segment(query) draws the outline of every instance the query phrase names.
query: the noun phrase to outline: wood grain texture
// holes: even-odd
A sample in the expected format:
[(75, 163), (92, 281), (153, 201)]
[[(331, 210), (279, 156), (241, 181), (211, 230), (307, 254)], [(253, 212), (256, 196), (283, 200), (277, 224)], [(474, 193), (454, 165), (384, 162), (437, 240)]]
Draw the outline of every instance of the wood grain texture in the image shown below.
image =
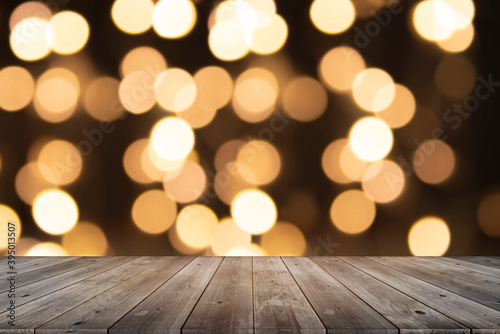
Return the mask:
[(465, 261), (460, 259), (454, 258), (440, 257), (436, 257), (432, 260), (462, 268), (467, 268), (468, 270), (472, 270), (480, 273), (494, 277), (500, 277), (500, 269), (495, 268), (475, 263), (471, 261)]
[(159, 288), (130, 311), (114, 325), (110, 328), (109, 333), (156, 333), (180, 333), (181, 329), (221, 262), (222, 258), (210, 257), (198, 257), (191, 262)]
[(486, 333), (497, 334), (500, 329), (500, 313), (490, 308), (442, 288), (420, 280), (414, 277), (397, 270), (391, 268), (381, 259), (358, 257), (340, 257), (340, 259), (348, 263), (415, 299), (427, 305), (470, 328), (474, 329), (474, 333)]
[(374, 310), (330, 275), (315, 263), (308, 258), (283, 257), (283, 260), (292, 275), (326, 327), (329, 333), (398, 333), (398, 329), (385, 318)]
[(475, 257), (469, 256), (464, 256), (460, 257), (452, 257), (452, 258), (478, 264), (489, 267), (500, 269), (500, 258), (494, 257), (483, 257), (473, 256)]
[(226, 257), (223, 260), (182, 329), (182, 333), (253, 333), (253, 314), (252, 281), (252, 257)]
[(442, 333), (468, 333), (469, 329), (455, 321), (420, 302), (378, 280), (347, 263), (333, 257), (315, 257), (313, 260), (342, 284), (376, 311), (381, 314), (402, 331), (423, 332), (432, 332), (433, 329), (439, 328)]
[(303, 294), (281, 259), (277, 257), (255, 257), (253, 260), (253, 278), (254, 320), (255, 333), (285, 332), (286, 331), (297, 333), (326, 333), (326, 329)]

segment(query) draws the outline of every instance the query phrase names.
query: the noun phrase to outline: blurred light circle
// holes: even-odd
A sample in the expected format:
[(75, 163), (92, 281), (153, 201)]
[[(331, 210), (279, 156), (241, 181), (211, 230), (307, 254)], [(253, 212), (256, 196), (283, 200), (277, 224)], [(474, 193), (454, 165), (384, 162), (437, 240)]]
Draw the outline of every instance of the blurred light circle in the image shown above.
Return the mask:
[(192, 202), (199, 198), (203, 193), (206, 187), (206, 181), (207, 183), (206, 175), (202, 167), (196, 163), (189, 161), (185, 161), (180, 170), (175, 172), (175, 177), (164, 179), (163, 185), (165, 192), (176, 201), (180, 203), (187, 203)]
[(456, 27), (456, 15), (453, 9), (443, 0), (426, 0), (417, 4), (413, 14), (413, 21), (415, 28), (419, 35), (425, 39), (432, 41), (437, 41), (446, 39), (451, 35)]
[[(281, 49), (284, 45), (288, 36), (288, 27), (286, 21), (279, 15), (274, 15), (274, 16), (270, 24), (265, 27), (254, 30), (248, 39), (248, 43), (250, 50), (258, 54), (265, 55), (273, 54)], [(260, 0), (262, 1), (266, 1), (270, 3), (275, 3), (271, 0)]]
[(48, 189), (53, 188), (53, 184), (49, 182), (45, 179), (40, 171), (45, 169), (47, 171), (45, 173), (50, 175), (51, 172), (49, 167), (45, 165), (41, 165), (37, 162), (33, 162), (25, 165), (19, 170), (16, 176), (15, 181), (15, 185), (16, 191), (19, 197), (28, 205), (32, 205), (37, 195), (43, 191)]
[(123, 159), (123, 164), (126, 174), (134, 181), (139, 183), (146, 184), (154, 182), (145, 172), (142, 166), (141, 162), (144, 151), (147, 148), (149, 140), (147, 139), (139, 139), (130, 144), (127, 148), (124, 154)]
[(464, 51), (469, 48), (473, 41), (475, 33), (474, 26), (470, 24), (464, 28), (454, 31), (451, 36), (446, 39), (437, 42), (440, 48), (445, 51), (452, 53), (456, 53)]
[(123, 115), (125, 111), (119, 99), (119, 90), (120, 82), (115, 78), (107, 76), (103, 76), (96, 79), (89, 85), (85, 93), (84, 100), (85, 109), (91, 117), (97, 120), (104, 121), (111, 121), (119, 119)]
[(176, 202), (167, 196), (166, 193), (160, 190), (148, 190), (137, 197), (132, 208), (132, 218), (136, 226), (142, 231), (149, 234), (159, 234), (168, 230), (173, 224), (177, 216), (177, 206)]
[(250, 173), (243, 173), (242, 176), (247, 182), (251, 182), (260, 185), (268, 184), (276, 179), (281, 169), (281, 159), (279, 153), (273, 145), (265, 141), (259, 140), (253, 140), (246, 143), (239, 149), (236, 160), (242, 167), (250, 170)]
[(386, 72), (377, 68), (369, 68), (359, 73), (356, 77), (353, 84), (353, 91), (352, 91), (354, 99), (361, 108), (368, 111), (377, 112), (386, 108), (391, 104), (394, 99), (396, 91), (395, 90), (395, 86), (392, 77)]
[(227, 164), (232, 161), (235, 161), (237, 156), (240, 149), (245, 143), (244, 141), (235, 139), (234, 140), (230, 140), (221, 145), (217, 150), (215, 154), (214, 160), (214, 164), (216, 171), (224, 170)]
[(376, 117), (380, 118), (386, 122), (391, 128), (399, 128), (404, 126), (409, 123), (412, 119), (416, 111), (416, 102), (414, 97), (412, 93), (409, 89), (404, 86), (399, 84), (395, 84), (395, 95), (393, 100), (389, 106), (382, 110), (376, 113)]
[(85, 45), (89, 37), (89, 26), (85, 18), (76, 12), (70, 11), (61, 11), (50, 18), (48, 29), (48, 38), (51, 48), (57, 53), (65, 55), (73, 54), (81, 50)]
[(190, 247), (199, 248), (203, 249), (210, 246), (214, 231), (218, 224), (218, 219), (214, 212), (209, 208), (203, 205), (197, 204), (193, 204), (185, 207), (180, 211), (176, 223), (176, 230), (180, 239), (187, 245)]
[(48, 55), (51, 51), (51, 47), (48, 39), (49, 23), (46, 19), (35, 17), (31, 17), (22, 20), (12, 29), (10, 37), (10, 45), (15, 56), (22, 60), (29, 61), (33, 61), (41, 59)]
[(0, 204), (0, 252), (7, 248), (9, 244), (8, 241), (8, 233), (13, 232), (9, 229), (13, 228), (8, 224), (11, 223), (15, 224), (14, 230), (15, 234), (14, 237), (16, 242), (20, 237), (22, 228), (20, 219), (16, 212), (10, 207), (4, 204)]
[(322, 157), (322, 167), (324, 172), (329, 179), (337, 183), (342, 184), (346, 184), (355, 181), (346, 176), (341, 167), (340, 161), (340, 157), (344, 148), (348, 145), (348, 139), (339, 139), (332, 142), (327, 146), (323, 152)]
[(126, 76), (131, 73), (138, 71), (142, 71), (150, 74), (151, 77), (156, 78), (159, 74), (167, 69), (167, 63), (163, 55), (157, 50), (151, 47), (147, 46), (141, 46), (133, 49), (126, 54), (121, 62), (120, 71), (122, 77)]
[(52, 15), (51, 11), (44, 3), (36, 1), (26, 1), (17, 6), (12, 12), (10, 16), (9, 23), (10, 30), (13, 30), (16, 25), (20, 22), (25, 19), (36, 17), (48, 21)]
[(455, 16), (455, 22), (454, 29), (463, 29), (469, 25), (470, 25), (474, 17), (475, 13), (475, 6), (473, 0), (440, 0), (447, 4), (454, 12)]
[(42, 192), (35, 198), (32, 209), (33, 217), (38, 227), (48, 234), (59, 235), (66, 233), (72, 229), (77, 224), (79, 213), (77, 205), (73, 198), (67, 193), (58, 189), (50, 189)]
[(314, 121), (324, 113), (326, 109), (328, 101), (328, 96), (324, 87), (315, 79), (308, 77), (300, 77), (289, 83), (284, 92), (283, 99), (283, 106), (286, 112), (293, 118), (299, 121), (306, 122)]
[(408, 237), (408, 243), (411, 253), (415, 256), (441, 256), (445, 254), (449, 246), (451, 237), (449, 229), (445, 221), (436, 217), (425, 217), (414, 223), (410, 230)]
[(375, 117), (366, 117), (357, 121), (352, 127), (349, 134), (349, 143), (354, 153), (361, 159), (365, 161), (374, 161), (382, 159), (389, 153), (392, 148), (393, 142), (393, 135), (391, 130), (385, 122)]
[(480, 203), (477, 210), (477, 218), (479, 225), (481, 229), (487, 236), (492, 237), (500, 237), (500, 193), (496, 192), (498, 193), (493, 193), (483, 198)]
[(190, 126), (184, 120), (174, 117), (167, 117), (158, 121), (151, 131), (151, 142), (153, 150), (162, 158), (171, 161), (177, 161), (186, 157), (193, 149), (195, 141), (194, 133)]
[(1, 108), (7, 111), (17, 111), (26, 107), (30, 103), (34, 96), (35, 84), (34, 80), (30, 73), (24, 68), (17, 66), (9, 66), (0, 70), (0, 108)]
[(38, 161), (40, 168), (40, 172), (47, 181), (55, 185), (66, 185), (75, 181), (80, 175), (82, 167), (82, 159), (79, 150), (72, 144), (63, 140), (53, 140), (43, 146), (38, 155)]
[(460, 55), (449, 55), (441, 60), (436, 70), (434, 78), (437, 87), (443, 95), (452, 100), (462, 99), (471, 94), (476, 84), (476, 78), (477, 76), (475, 67), (469, 59)]
[(19, 238), (16, 242), (16, 255), (21, 256), (26, 256), (26, 255), (30, 248), (31, 248), (40, 243), (41, 242), (37, 239), (29, 237), (22, 237), (24, 238)]
[(209, 34), (209, 47), (213, 55), (217, 58), (224, 61), (234, 61), (245, 57), (249, 51), (249, 47), (247, 43), (248, 33), (243, 24), (238, 19), (229, 19), (216, 23), (215, 25), (211, 30)]
[(277, 222), (270, 230), (262, 235), (261, 242), (263, 248), (269, 256), (303, 256), (306, 249), (306, 240), (300, 229), (296, 226), (287, 222)]
[(136, 71), (126, 75), (121, 82), (119, 86), (119, 92), (118, 92), (121, 103), (125, 109), (134, 114), (142, 114), (152, 109), (156, 102), (154, 87), (156, 78), (145, 71)]
[(359, 158), (354, 152), (348, 142), (347, 142), (340, 152), (340, 167), (343, 173), (349, 180), (354, 181), (361, 181), (362, 176), (365, 171), (367, 166), (367, 162)]
[(60, 245), (52, 242), (43, 242), (35, 245), (28, 250), (25, 256), (69, 256), (69, 255), (65, 249)]
[(235, 7), (236, 14), (240, 21), (245, 22), (247, 27), (254, 29), (260, 29), (268, 27), (273, 24), (273, 19), (277, 16), (276, 11), (277, 9), (274, 0), (240, 0), (240, 4), (248, 4), (249, 7), (245, 6), (237, 5)]
[(314, 0), (311, 5), (310, 10), (310, 18), (317, 29), (327, 34), (338, 34), (343, 32), (349, 28), (353, 24), (356, 14), (354, 6), (350, 0)]
[[(182, 166), (186, 160), (188, 160), (189, 156), (179, 160), (166, 160), (159, 156), (156, 152), (151, 144), (151, 141), (149, 141), (147, 146), (144, 151), (142, 159), (143, 167), (146, 171), (146, 159), (149, 160), (152, 165), (163, 174), (164, 180), (168, 176), (170, 180), (180, 172)], [(190, 155), (196, 151), (192, 150)], [(151, 173), (147, 172), (148, 176)], [(168, 173), (162, 173), (166, 171)]]
[(364, 173), (362, 179), (362, 188), (366, 195), (378, 203), (388, 203), (393, 201), (399, 197), (404, 190), (405, 182), (405, 178), (404, 173), (400, 166), (394, 162), (389, 160), (382, 160), (374, 163), (369, 166)]
[(258, 245), (253, 243), (249, 244), (251, 245), (247, 245), (237, 246), (228, 251), (225, 256), (234, 256), (238, 257), (245, 256), (267, 256), (267, 255), (264, 249)]
[(376, 204), (360, 190), (347, 190), (337, 196), (332, 204), (330, 212), (330, 217), (336, 228), (345, 233), (350, 234), (358, 234), (367, 230), (372, 224), (375, 218), (376, 212)]
[[(217, 172), (214, 179), (214, 190), (221, 201), (228, 205), (230, 205), (236, 195), (245, 189), (255, 188), (255, 181), (246, 181), (247, 179), (252, 180), (251, 171), (234, 161), (231, 161), (225, 165), (223, 169)], [(245, 178), (241, 176), (245, 174)]]
[(177, 116), (185, 121), (194, 129), (202, 128), (210, 124), (216, 116), (217, 112), (216, 108), (206, 108), (200, 105), (196, 99), (195, 102), (187, 109), (177, 113)]
[(185, 70), (178, 68), (170, 68), (159, 74), (154, 85), (155, 96), (160, 106), (169, 111), (176, 112), (180, 112), (189, 108), (194, 103), (197, 93), (197, 86), (192, 76)]
[(251, 234), (240, 229), (236, 223), (232, 219), (228, 218), (222, 220), (215, 228), (213, 234), (212, 243), (211, 247), (215, 255), (220, 256), (225, 256), (227, 252), (236, 247), (250, 245), (251, 241)]
[(351, 90), (356, 78), (365, 68), (365, 62), (362, 56), (355, 50), (349, 47), (341, 46), (332, 49), (324, 55), (320, 62), (318, 71), (321, 78), (326, 84), (329, 89), (342, 92)]
[(80, 222), (70, 231), (62, 236), (62, 245), (71, 256), (101, 256), (105, 255), (108, 245), (108, 243), (105, 235), (101, 228), (95, 224), (88, 222)]
[(438, 184), (447, 180), (452, 174), (455, 168), (455, 156), (450, 146), (442, 141), (438, 140), (427, 140), (420, 144), (414, 153), (412, 162), (416, 175), (424, 182), (430, 184)]
[(216, 66), (208, 66), (202, 68), (195, 73), (194, 78), (197, 88), (197, 92), (196, 103), (202, 107), (208, 109), (219, 109), (227, 105), (231, 99), (233, 91), (233, 81), (229, 73), (223, 68)]
[(235, 222), (242, 230), (252, 234), (258, 235), (266, 232), (273, 227), (276, 222), (277, 216), (277, 210), (273, 200), (265, 192), (258, 190), (251, 189), (240, 192), (233, 200), (231, 204), (231, 214)]
[(118, 28), (128, 34), (141, 34), (151, 28), (154, 5), (153, 1), (149, 0), (116, 0), (113, 4), (111, 14), (113, 21)]
[(197, 16), (196, 8), (191, 0), (159, 0), (154, 7), (152, 20), (154, 29), (159, 36), (172, 39), (180, 38), (188, 34), (193, 28), (196, 22)]

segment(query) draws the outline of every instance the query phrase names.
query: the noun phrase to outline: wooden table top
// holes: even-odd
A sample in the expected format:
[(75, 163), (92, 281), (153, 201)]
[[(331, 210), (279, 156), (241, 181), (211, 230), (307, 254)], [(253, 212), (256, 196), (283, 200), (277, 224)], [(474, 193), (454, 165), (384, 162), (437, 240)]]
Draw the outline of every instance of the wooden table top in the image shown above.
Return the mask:
[[(1, 257), (0, 288), (1, 298), (0, 333), (249, 333), (500, 333), (500, 257), (225, 257), (17, 257), (14, 275), (8, 274), (7, 259)], [(9, 324), (9, 302), (14, 299), (15, 326)], [(9, 289), (15, 289), (15, 297), (9, 295)]]

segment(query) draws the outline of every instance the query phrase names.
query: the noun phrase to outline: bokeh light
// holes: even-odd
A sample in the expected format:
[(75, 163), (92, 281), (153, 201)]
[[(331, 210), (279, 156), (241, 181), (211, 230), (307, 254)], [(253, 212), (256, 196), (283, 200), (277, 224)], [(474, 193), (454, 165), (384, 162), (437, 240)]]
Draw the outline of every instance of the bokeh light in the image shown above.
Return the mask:
[(366, 195), (378, 203), (388, 203), (393, 201), (399, 197), (403, 191), (405, 186), (405, 178), (404, 173), (400, 166), (394, 162), (389, 160), (381, 160), (383, 161), (378, 161), (370, 165), (363, 174), (362, 183), (362, 188)]
[(279, 153), (273, 145), (265, 141), (259, 140), (253, 140), (246, 143), (240, 148), (236, 157), (236, 162), (243, 168), (250, 171), (250, 173), (242, 173), (242, 177), (248, 182), (254, 183), (258, 185), (265, 185), (275, 180), (280, 172), (281, 166), (281, 159)]
[(69, 255), (67, 251), (60, 245), (52, 242), (42, 242), (44, 243), (39, 243), (35, 245), (29, 249), (25, 256), (67, 256)]
[(47, 21), (51, 18), (52, 14), (51, 10), (44, 3), (36, 1), (26, 1), (17, 6), (13, 11), (10, 16), (9, 23), (10, 30), (13, 30), (16, 25), (20, 22), (25, 19), (34, 17), (43, 19)]
[(330, 217), (335, 227), (341, 231), (348, 234), (358, 234), (363, 232), (370, 228), (375, 218), (376, 212), (376, 208), (375, 203), (360, 190), (347, 190), (337, 196), (333, 202), (330, 211)]
[(326, 109), (328, 101), (328, 96), (324, 87), (315, 79), (308, 77), (301, 77), (292, 81), (285, 89), (283, 97), (283, 106), (288, 115), (299, 121), (306, 122), (314, 121), (324, 113)]
[(204, 108), (211, 109), (219, 109), (227, 105), (231, 99), (233, 91), (233, 81), (229, 73), (224, 68), (216, 66), (208, 66), (200, 69), (194, 74), (194, 78), (197, 88), (197, 92), (196, 103)]
[(251, 234), (240, 229), (238, 225), (230, 218), (222, 219), (219, 224), (214, 228), (213, 235), (211, 245), (212, 250), (214, 254), (220, 256), (224, 256), (232, 249), (236, 247), (246, 246), (250, 245), (251, 241)]
[(33, 218), (40, 229), (49, 234), (56, 235), (61, 235), (71, 230), (76, 224), (78, 220), (79, 214), (78, 206), (72, 197), (67, 193), (58, 189), (49, 189), (42, 192), (35, 198), (32, 209)]
[(353, 84), (353, 91), (352, 91), (354, 99), (361, 108), (368, 111), (377, 112), (386, 108), (393, 102), (396, 93), (395, 86), (392, 77), (386, 72), (380, 69), (374, 68), (369, 68), (359, 73), (356, 77)]
[[(274, 15), (272, 21), (265, 27), (253, 30), (248, 42), (248, 46), (252, 52), (262, 55), (267, 55), (275, 53), (283, 47), (287, 39), (288, 33), (288, 27), (286, 21), (279, 15)], [(268, 3), (275, 3), (271, 0), (259, 0), (257, 1)]]
[(249, 245), (237, 246), (233, 248), (226, 253), (226, 256), (234, 256), (238, 257), (243, 256), (266, 256), (267, 254), (263, 248), (256, 244), (253, 243)]
[(416, 256), (441, 256), (445, 254), (450, 244), (451, 234), (450, 236), (450, 231), (445, 221), (436, 217), (425, 217), (414, 223), (410, 230), (408, 237), (408, 243), (411, 253)]
[(167, 69), (167, 63), (163, 55), (157, 50), (151, 47), (147, 46), (140, 46), (142, 47), (137, 47), (129, 51), (124, 57), (121, 63), (120, 68), (120, 73), (122, 77), (124, 77), (131, 73), (138, 71), (146, 72), (155, 77), (160, 73)]
[(234, 161), (231, 161), (225, 165), (223, 169), (218, 171), (214, 179), (214, 189), (219, 199), (226, 204), (230, 205), (237, 194), (244, 190), (256, 187), (255, 178), (249, 169)]
[(196, 22), (197, 16), (196, 8), (191, 0), (161, 0), (156, 3), (154, 8), (152, 17), (153, 27), (157, 34), (162, 37), (172, 39), (180, 38), (188, 34), (193, 28)]
[(427, 40), (434, 41), (438, 41), (446, 39), (451, 35), (456, 27), (456, 16), (454, 10), (450, 7), (448, 3), (441, 0), (427, 0), (418, 3), (414, 11), (413, 18), (413, 22), (416, 30), (420, 36)]
[(0, 108), (1, 108), (7, 111), (17, 111), (26, 107), (32, 100), (34, 95), (35, 85), (33, 77), (25, 68), (17, 66), (9, 66), (0, 70)]
[(136, 226), (142, 231), (149, 234), (159, 234), (168, 230), (173, 224), (177, 216), (177, 205), (175, 201), (170, 198), (162, 190), (148, 190), (137, 197), (132, 208), (132, 218)]
[(179, 237), (184, 243), (190, 247), (199, 248), (203, 249), (210, 246), (214, 231), (218, 224), (218, 219), (214, 212), (209, 208), (203, 205), (197, 204), (193, 204), (185, 207), (180, 211), (176, 223), (176, 230)]
[(90, 84), (85, 92), (84, 101), (84, 105), (86, 110), (90, 116), (97, 120), (104, 121), (113, 121), (119, 119), (124, 114), (125, 110), (121, 104), (118, 94), (120, 83), (117, 79), (108, 76), (104, 76), (96, 79)]
[(132, 180), (139, 183), (146, 184), (154, 182), (154, 179), (151, 179), (145, 172), (142, 166), (142, 157), (144, 152), (148, 145), (149, 141), (148, 139), (139, 139), (130, 144), (127, 148), (123, 156), (123, 166), (126, 173)]
[(169, 161), (177, 161), (186, 157), (192, 150), (194, 146), (195, 139), (193, 131), (187, 123), (181, 119), (173, 117), (167, 117), (158, 121), (151, 131), (151, 145), (155, 152), (162, 158)]
[(194, 103), (197, 93), (197, 87), (193, 77), (185, 70), (178, 68), (170, 68), (160, 73), (157, 78), (154, 85), (154, 90), (156, 99), (161, 107), (168, 111), (176, 112), (180, 112), (187, 109)]
[(224, 61), (234, 61), (243, 58), (249, 53), (250, 49), (247, 43), (248, 34), (243, 24), (238, 19), (229, 19), (218, 22), (210, 31), (208, 42), (212, 54), (217, 58)]
[(119, 96), (121, 103), (125, 109), (134, 114), (142, 114), (152, 109), (156, 102), (154, 90), (155, 77), (153, 77), (150, 73), (140, 70), (139, 71), (135, 71), (128, 74), (124, 77), (119, 86)]
[(163, 182), (163, 186), (166, 193), (177, 202), (182, 203), (187, 203), (192, 202), (199, 198), (203, 193), (206, 187), (207, 178), (205, 172), (201, 166), (196, 163), (189, 161), (185, 161), (179, 170), (174, 172), (174, 176), (167, 175)]
[(493, 237), (500, 237), (500, 193), (496, 192), (486, 196), (481, 200), (477, 210), (477, 220), (482, 231), (487, 235)]
[(62, 247), (72, 256), (101, 256), (105, 255), (108, 245), (107, 239), (101, 228), (96, 224), (88, 222), (80, 222), (70, 231), (62, 236)]
[(9, 244), (7, 236), (11, 231), (12, 226), (8, 224), (10, 223), (14, 224), (14, 230), (15, 234), (14, 236), (16, 243), (21, 235), (22, 227), (20, 219), (17, 213), (10, 207), (4, 204), (0, 204), (0, 225), (1, 229), (0, 234), (0, 252), (7, 248)]
[(41, 175), (49, 182), (55, 185), (66, 185), (75, 181), (80, 175), (82, 168), (82, 160), (79, 150), (72, 144), (63, 140), (53, 140), (44, 145), (41, 149), (38, 155), (38, 162)]
[(65, 55), (73, 54), (79, 51), (84, 47), (88, 40), (90, 31), (89, 26), (85, 18), (76, 12), (70, 11), (63, 11), (56, 14), (50, 19), (48, 29), (47, 31), (49, 44), (54, 52)]
[(416, 102), (414, 97), (411, 91), (406, 87), (400, 84), (395, 84), (395, 95), (393, 100), (389, 106), (382, 110), (376, 113), (376, 117), (380, 118), (386, 122), (391, 128), (400, 128), (408, 124), (412, 119), (415, 114), (416, 110)]
[(391, 130), (385, 122), (375, 117), (365, 117), (356, 122), (352, 127), (349, 134), (349, 143), (354, 153), (361, 159), (365, 161), (374, 161), (382, 159), (389, 153), (392, 148), (393, 142), (393, 135)]
[[(353, 182), (354, 180), (350, 178), (345, 174), (341, 165), (341, 155), (343, 151), (349, 144), (348, 139), (339, 139), (334, 141), (327, 146), (323, 152), (322, 159), (322, 167), (324, 172), (329, 179), (337, 183), (341, 184), (345, 184)], [(363, 165), (365, 164), (362, 160), (358, 159)], [(346, 160), (344, 163), (346, 167), (347, 165)]]
[(439, 140), (428, 140), (421, 143), (414, 153), (412, 162), (416, 175), (424, 182), (430, 184), (438, 184), (447, 180), (452, 174), (455, 168), (455, 155), (449, 145)]
[(365, 68), (365, 62), (362, 56), (355, 49), (344, 46), (340, 46), (332, 49), (325, 54), (321, 60), (318, 69), (319, 75), (328, 88), (334, 91), (344, 92), (352, 89), (355, 79)]
[(276, 222), (277, 216), (277, 209), (271, 197), (262, 191), (258, 190), (245, 190), (238, 194), (233, 200), (231, 204), (231, 215), (238, 226), (244, 231), (256, 235), (264, 233), (273, 227)]
[(32, 205), (37, 195), (41, 192), (48, 189), (53, 188), (53, 184), (46, 180), (40, 170), (46, 170), (45, 175), (51, 175), (51, 171), (49, 167), (45, 165), (41, 165), (36, 162), (32, 162), (34, 163), (29, 163), (23, 166), (18, 172), (15, 179), (15, 188), (18, 195), (27, 205)]
[(113, 21), (118, 28), (128, 34), (139, 34), (143, 33), (151, 28), (154, 5), (153, 1), (149, 0), (116, 0), (113, 4), (111, 14)]
[(343, 32), (349, 28), (353, 24), (356, 14), (354, 6), (350, 0), (315, 0), (311, 3), (310, 14), (311, 19), (316, 28), (327, 34), (338, 34)]
[(446, 39), (437, 42), (440, 48), (448, 52), (452, 53), (456, 53), (464, 51), (469, 48), (472, 43), (474, 39), (475, 32), (474, 27), (471, 23), (463, 29), (456, 30)]
[(304, 235), (297, 226), (287, 222), (277, 222), (270, 230), (262, 235), (261, 239), (262, 247), (269, 256), (302, 256), (306, 249), (306, 241)]
[(214, 165), (216, 170), (219, 171), (224, 170), (227, 164), (233, 161), (235, 161), (237, 156), (240, 149), (245, 143), (244, 141), (235, 139), (236, 140), (230, 140), (221, 145), (217, 150), (214, 159)]
[(27, 61), (35, 61), (46, 57), (51, 51), (50, 42), (48, 38), (49, 34), (49, 21), (46, 19), (38, 17), (29, 17), (18, 22), (12, 30), (10, 37), (10, 44), (12, 51), (19, 59)]

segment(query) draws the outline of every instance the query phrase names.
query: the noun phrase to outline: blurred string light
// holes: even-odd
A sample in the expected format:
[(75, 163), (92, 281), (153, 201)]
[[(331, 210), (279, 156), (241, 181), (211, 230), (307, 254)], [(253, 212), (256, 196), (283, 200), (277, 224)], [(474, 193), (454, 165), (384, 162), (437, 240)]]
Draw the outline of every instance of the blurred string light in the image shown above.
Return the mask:
[(409, 232), (408, 239), (408, 243), (411, 253), (416, 256), (441, 256), (445, 254), (450, 244), (451, 236), (449, 228), (445, 221), (437, 217), (425, 217), (414, 223)]
[(338, 195), (333, 202), (330, 211), (330, 216), (334, 226), (344, 233), (351, 234), (358, 234), (367, 230), (372, 224), (375, 218), (376, 212), (376, 205), (363, 191), (357, 190), (347, 190)]
[(101, 77), (94, 79), (91, 84), (87, 88), (84, 97), (84, 103), (85, 109), (90, 116), (95, 119), (101, 121), (113, 121), (122, 117), (125, 111), (119, 100), (119, 88), (120, 82), (115, 78), (108, 76), (101, 76)]
[(50, 167), (41, 164), (37, 162), (32, 162), (21, 167), (16, 176), (15, 181), (15, 188), (18, 195), (27, 205), (32, 205), (37, 195), (43, 191), (54, 187), (54, 185), (48, 181), (42, 174), (41, 171), (44, 170), (47, 175), (52, 175), (51, 172)]
[(304, 236), (300, 229), (293, 224), (286, 222), (277, 222), (270, 230), (262, 235), (262, 247), (269, 256), (303, 256), (306, 249), (306, 241)]
[(4, 204), (0, 204), (0, 226), (2, 229), (0, 232), (0, 251), (4, 251), (9, 245), (7, 236), (9, 231), (9, 223), (14, 224), (15, 234), (15, 241), (17, 242), (21, 235), (22, 229), (22, 225), (19, 217), (17, 213), (10, 207)]
[(0, 108), (11, 112), (20, 110), (24, 108), (32, 101), (35, 88), (35, 83), (33, 77), (25, 68), (17, 66), (9, 66), (0, 70)]
[(477, 219), (480, 229), (487, 235), (491, 237), (500, 237), (500, 193), (496, 192), (488, 195), (481, 199), (477, 211)]
[(324, 33), (329, 34), (339, 34), (347, 30), (354, 22), (356, 15), (355, 7), (350, 0), (314, 0), (311, 5), (310, 10), (310, 16), (315, 27)]
[(209, 208), (203, 205), (197, 204), (193, 204), (185, 207), (180, 211), (176, 221), (176, 231), (181, 241), (190, 247), (200, 249), (204, 249), (210, 246), (211, 244), (214, 231), (218, 224), (218, 219), (215, 213)]
[(223, 256), (227, 254), (230, 250), (236, 247), (246, 246), (250, 245), (251, 241), (251, 234), (242, 230), (231, 218), (226, 218), (221, 220), (219, 224), (214, 229), (211, 243), (211, 247), (214, 254), (219, 256)]
[(427, 140), (420, 144), (414, 154), (412, 162), (415, 172), (419, 179), (428, 184), (438, 184), (447, 180), (452, 174), (455, 168), (456, 161), (454, 152), (449, 145), (442, 141), (438, 140)]
[(44, 145), (41, 149), (38, 155), (38, 165), (41, 175), (49, 182), (55, 185), (66, 185), (75, 181), (80, 175), (82, 168), (82, 160), (79, 150), (72, 144), (63, 140), (53, 140)]
[(116, 26), (125, 33), (132, 34), (140, 34), (145, 32), (151, 28), (152, 24), (152, 19), (154, 6), (154, 2), (150, 0), (117, 0), (112, 4), (111, 16)]
[(254, 183), (258, 185), (265, 185), (275, 180), (280, 172), (281, 166), (281, 159), (278, 151), (273, 145), (265, 141), (259, 140), (252, 140), (241, 146), (236, 156), (236, 161), (239, 165), (242, 168), (249, 171), (249, 173), (242, 173), (242, 177), (249, 183)]
[(318, 71), (319, 76), (329, 89), (335, 92), (343, 92), (350, 91), (353, 87), (355, 79), (366, 67), (363, 57), (355, 50), (349, 47), (342, 46), (340, 47), (336, 47), (327, 52), (322, 58), (319, 64)]
[(261, 190), (246, 190), (239, 193), (233, 200), (231, 204), (231, 214), (235, 222), (242, 230), (252, 234), (258, 235), (264, 233), (272, 228), (276, 222), (277, 216), (277, 209), (271, 197)]
[(162, 190), (148, 190), (140, 195), (135, 201), (132, 208), (132, 218), (137, 227), (142, 231), (149, 234), (158, 234), (167, 231), (172, 225), (174, 223), (177, 216), (177, 206), (175, 201), (170, 198)]
[(313, 121), (320, 117), (326, 110), (328, 101), (328, 96), (326, 91), (322, 84), (313, 78), (307, 77), (299, 77), (290, 82), (285, 89), (283, 96), (283, 106), (286, 113), (296, 120), (304, 122), (308, 122)]
[(74, 229), (63, 235), (62, 240), (62, 247), (72, 256), (105, 256), (108, 246), (107, 238), (101, 228), (96, 224), (89, 222), (79, 222)]
[(392, 148), (393, 142), (393, 135), (391, 130), (387, 124), (381, 119), (373, 117), (366, 117), (357, 121), (352, 127), (349, 134), (349, 144), (356, 156), (365, 161), (375, 161), (385, 158)]
[(264, 249), (260, 246), (257, 244), (252, 243), (248, 245), (238, 246), (237, 246), (233, 248), (226, 253), (226, 256), (238, 256), (236, 257), (243, 256), (266, 256), (268, 255)]
[(186, 110), (194, 103), (197, 93), (197, 87), (193, 77), (185, 70), (178, 68), (169, 68), (158, 75), (154, 84), (154, 94), (159, 105), (167, 111), (176, 112), (180, 112)]
[(52, 242), (44, 242), (33, 245), (25, 254), (27, 256), (69, 256), (68, 252), (60, 245)]
[(72, 197), (67, 193), (58, 189), (49, 189), (38, 194), (34, 201), (32, 209), (33, 217), (39, 228), (45, 232), (52, 235), (61, 235), (71, 230), (76, 224), (78, 220), (79, 214), (78, 206)]

